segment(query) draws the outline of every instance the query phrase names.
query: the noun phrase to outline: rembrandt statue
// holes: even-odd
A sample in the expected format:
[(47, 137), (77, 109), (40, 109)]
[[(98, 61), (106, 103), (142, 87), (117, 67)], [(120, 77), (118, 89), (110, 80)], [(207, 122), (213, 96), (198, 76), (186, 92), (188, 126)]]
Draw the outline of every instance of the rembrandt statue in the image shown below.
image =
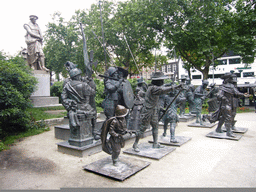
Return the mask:
[(76, 67), (73, 63), (68, 61), (65, 65), (68, 71), (69, 71), (70, 79), (66, 80), (63, 89), (61, 96), (63, 105), (68, 112), (69, 123), (70, 127), (70, 137), (68, 141), (70, 145), (81, 147), (93, 143), (93, 139), (92, 120), (95, 116), (96, 112), (95, 108), (91, 105), (90, 99), (95, 93), (95, 86), (92, 86), (86, 81), (81, 77), (82, 71)]
[(24, 50), (22, 51), (24, 56), (27, 60), (29, 66), (34, 70), (41, 70), (48, 71), (50, 70), (45, 67), (45, 57), (42, 48), (43, 40), (43, 36), (41, 31), (36, 21), (38, 18), (38, 17), (34, 15), (30, 15), (29, 18), (30, 18), (30, 22), (28, 24), (24, 24), (24, 27), (27, 33), (26, 33), (25, 37), (25, 41), (27, 45), (27, 50)]

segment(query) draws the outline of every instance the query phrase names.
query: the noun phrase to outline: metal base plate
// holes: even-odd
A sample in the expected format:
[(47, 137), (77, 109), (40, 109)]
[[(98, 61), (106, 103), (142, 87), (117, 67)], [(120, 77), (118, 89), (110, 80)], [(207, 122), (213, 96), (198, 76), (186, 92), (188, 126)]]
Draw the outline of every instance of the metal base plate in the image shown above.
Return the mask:
[[(246, 133), (248, 130), (248, 128), (236, 127), (235, 127), (234, 131), (232, 128), (232, 132), (237, 133)], [(223, 129), (222, 130), (225, 132), (227, 131), (225, 126), (221, 128)]]
[(197, 117), (190, 115), (185, 115), (187, 114), (183, 115), (185, 116), (179, 117), (179, 121), (182, 122), (187, 122), (195, 119)]
[[(179, 136), (175, 136), (175, 139), (179, 142), (177, 143), (170, 142), (170, 136), (165, 136), (165, 137), (161, 135), (158, 139), (158, 141), (159, 143), (164, 145), (175, 146), (179, 147), (184, 144), (188, 142), (188, 141), (192, 139), (191, 137)], [(152, 139), (150, 142), (149, 140), (149, 143), (153, 143)]]
[(145, 143), (141, 143), (143, 144), (139, 144), (138, 146), (140, 150), (140, 152), (136, 152), (131, 148), (124, 151), (122, 152), (127, 154), (134, 155), (144, 157), (145, 157), (158, 160), (170, 153), (174, 151), (177, 148), (166, 146), (161, 146), (164, 148), (153, 148), (153, 144)]
[(138, 159), (129, 157), (119, 156), (119, 162), (115, 165), (113, 165), (112, 159), (110, 155), (109, 157), (99, 160), (87, 165), (83, 166), (83, 169), (98, 174), (117, 180), (122, 181), (133, 175), (138, 172), (150, 165), (150, 162), (143, 161)]
[(235, 140), (237, 141), (241, 139), (242, 135), (235, 134), (234, 133), (235, 137), (230, 137), (225, 134), (227, 133), (218, 133), (215, 131), (209, 133), (205, 136), (208, 137), (222, 139)]
[(189, 124), (186, 126), (192, 127), (207, 128), (211, 128), (217, 124), (218, 123), (206, 123), (204, 122), (201, 126), (200, 123), (198, 123), (194, 122), (194, 123)]

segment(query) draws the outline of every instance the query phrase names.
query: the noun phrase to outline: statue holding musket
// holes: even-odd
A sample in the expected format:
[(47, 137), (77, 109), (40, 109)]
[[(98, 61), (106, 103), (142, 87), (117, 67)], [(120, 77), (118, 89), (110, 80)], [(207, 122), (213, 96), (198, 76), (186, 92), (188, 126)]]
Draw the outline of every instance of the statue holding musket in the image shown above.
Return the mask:
[(181, 82), (180, 82), (183, 86), (184, 88), (181, 92), (179, 96), (182, 98), (185, 98), (185, 99), (182, 99), (180, 103), (179, 102), (180, 114), (179, 112), (180, 117), (184, 117), (185, 113), (186, 101), (186, 94), (188, 89), (188, 86), (186, 84), (186, 77), (185, 75), (181, 75)]
[(203, 103), (207, 96), (207, 94), (206, 87), (207, 87), (209, 83), (208, 80), (203, 80), (202, 83), (202, 85), (197, 87), (194, 92), (194, 108), (196, 115), (196, 123), (200, 123), (201, 126), (203, 124), (201, 115), (202, 107)]
[(218, 121), (219, 121), (219, 123), (215, 131), (218, 133), (222, 133), (223, 132), (221, 126), (222, 128), (223, 123), (225, 123), (225, 128), (226, 126), (227, 131), (226, 135), (229, 137), (235, 137), (232, 132), (232, 128), (234, 119), (234, 111), (236, 107), (237, 103), (237, 98), (244, 96), (244, 94), (238, 91), (238, 90), (234, 84), (235, 82), (236, 84), (236, 76), (234, 79), (234, 75), (232, 73), (228, 72), (229, 73), (226, 73), (222, 76), (223, 82), (219, 89), (218, 94), (217, 92), (217, 97), (220, 102), (220, 105), (217, 111), (209, 115), (205, 115), (206, 118), (212, 123)]
[(190, 115), (193, 110), (194, 93), (195, 89), (194, 85), (191, 84), (191, 80), (188, 76), (186, 79), (186, 98), (189, 104), (189, 114), (190, 112)]
[(155, 72), (152, 76), (151, 80), (152, 80), (150, 85), (149, 86), (145, 96), (145, 101), (144, 101), (142, 110), (140, 116), (140, 125), (139, 129), (136, 134), (136, 139), (133, 145), (133, 148), (135, 152), (139, 152), (138, 143), (142, 135), (148, 127), (150, 125), (152, 126), (153, 142), (153, 148), (160, 148), (161, 146), (158, 142), (158, 129), (159, 117), (158, 113), (159, 109), (158, 101), (160, 95), (166, 94), (172, 90), (173, 90), (178, 87), (180, 87), (183, 85), (174, 86), (170, 86), (166, 87), (162, 86), (164, 83), (164, 79), (166, 79), (169, 77), (165, 76), (164, 76), (163, 72)]
[(130, 121), (128, 129), (131, 130), (138, 130), (140, 118), (140, 113), (143, 106), (143, 105), (145, 98), (145, 94), (147, 90), (147, 85), (143, 80), (143, 78), (141, 78), (137, 80), (137, 86), (134, 92), (135, 94), (134, 105), (131, 111), (130, 116)]
[[(178, 94), (176, 90), (172, 90), (174, 91), (170, 91), (166, 96), (165, 94), (165, 106), (171, 105), (170, 106), (163, 117), (164, 127), (164, 131), (163, 135), (165, 138), (166, 134), (168, 125), (170, 122), (170, 142), (172, 143), (176, 143), (178, 142), (175, 137), (175, 131), (177, 123), (178, 121), (179, 123), (179, 118), (177, 114), (177, 109), (179, 102), (182, 102), (187, 99), (184, 97), (180, 97), (179, 92)], [(177, 97), (175, 100), (175, 96), (177, 96)], [(180, 91), (181, 93), (181, 90)]]

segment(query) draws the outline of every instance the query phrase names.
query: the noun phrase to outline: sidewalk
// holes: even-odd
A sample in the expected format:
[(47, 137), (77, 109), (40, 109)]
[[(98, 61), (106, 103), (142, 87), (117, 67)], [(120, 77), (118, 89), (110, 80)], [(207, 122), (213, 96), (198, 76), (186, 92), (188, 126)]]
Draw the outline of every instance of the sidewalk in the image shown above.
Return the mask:
[[(248, 128), (248, 130), (239, 141), (216, 139), (205, 137), (206, 134), (214, 130), (216, 126), (212, 128), (195, 128), (186, 126), (191, 122), (182, 122), (177, 125), (176, 132), (176, 136), (183, 136), (192, 137), (191, 141), (179, 147), (173, 152), (159, 160), (155, 160), (133, 156), (132, 157), (151, 162), (149, 166), (126, 180), (121, 182), (83, 170), (82, 166), (89, 164), (97, 160), (107, 157), (109, 155), (103, 152), (81, 158), (65, 154), (58, 152), (56, 143), (63, 141), (54, 138), (54, 127), (49, 131), (38, 135), (26, 138), (7, 151), (0, 152), (0, 189), (49, 189), (72, 188), (138, 188), (142, 187), (150, 188), (155, 187), (160, 188), (167, 188), (188, 187), (192, 188), (205, 187), (256, 187), (256, 113), (247, 113), (237, 114), (236, 118), (237, 122), (236, 126)], [(153, 136), (149, 136), (140, 140), (140, 143), (148, 142)], [(124, 150), (132, 147), (133, 140), (126, 143)], [(159, 129), (159, 136), (164, 130)], [(122, 156), (132, 156), (125, 154), (121, 153)]]

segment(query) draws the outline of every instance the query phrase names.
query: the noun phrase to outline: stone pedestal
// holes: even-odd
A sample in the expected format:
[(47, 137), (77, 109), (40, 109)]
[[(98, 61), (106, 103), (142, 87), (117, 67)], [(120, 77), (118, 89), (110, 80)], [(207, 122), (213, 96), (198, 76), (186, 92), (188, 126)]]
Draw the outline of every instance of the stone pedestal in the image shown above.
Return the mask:
[(185, 114), (184, 116), (179, 117), (179, 121), (182, 122), (187, 122), (195, 119), (196, 117), (192, 115)]
[(42, 107), (57, 106), (61, 106), (61, 104), (59, 104), (59, 98), (57, 97), (50, 97), (50, 75), (48, 72), (41, 70), (34, 70), (33, 72), (34, 78), (35, 76), (38, 82), (36, 90), (33, 92), (30, 98), (31, 101), (34, 107)]

